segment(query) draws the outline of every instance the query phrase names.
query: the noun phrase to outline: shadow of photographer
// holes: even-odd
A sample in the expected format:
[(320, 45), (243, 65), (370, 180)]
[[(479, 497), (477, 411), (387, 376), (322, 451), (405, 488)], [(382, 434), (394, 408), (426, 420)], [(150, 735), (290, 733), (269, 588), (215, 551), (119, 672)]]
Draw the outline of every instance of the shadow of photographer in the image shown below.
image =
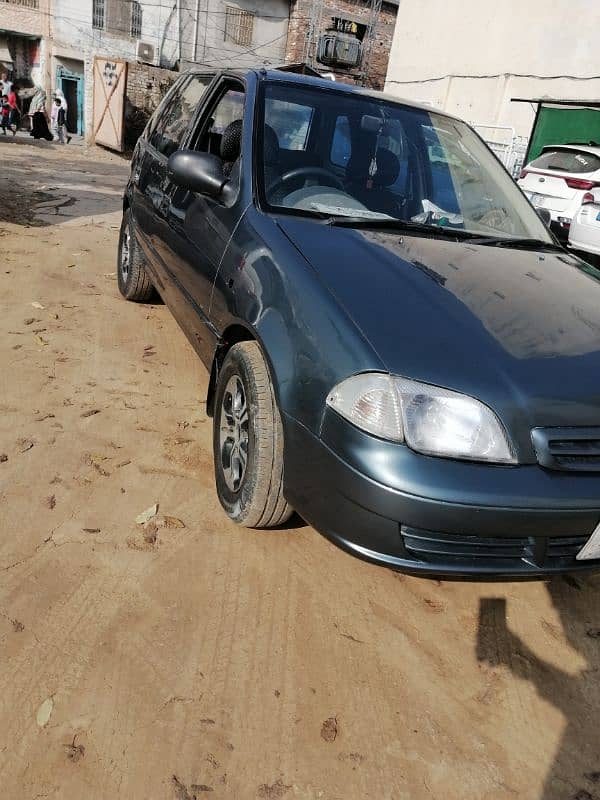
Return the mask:
[(493, 667), (506, 666), (515, 677), (532, 683), (540, 697), (562, 712), (566, 723), (566, 728), (538, 800), (600, 800), (600, 598), (595, 590), (600, 584), (597, 578), (564, 576), (553, 579), (546, 584), (550, 599), (560, 618), (565, 642), (583, 658), (585, 666), (574, 674), (563, 670), (536, 655), (522, 639), (507, 627), (506, 598), (480, 598), (477, 650), (477, 659)]

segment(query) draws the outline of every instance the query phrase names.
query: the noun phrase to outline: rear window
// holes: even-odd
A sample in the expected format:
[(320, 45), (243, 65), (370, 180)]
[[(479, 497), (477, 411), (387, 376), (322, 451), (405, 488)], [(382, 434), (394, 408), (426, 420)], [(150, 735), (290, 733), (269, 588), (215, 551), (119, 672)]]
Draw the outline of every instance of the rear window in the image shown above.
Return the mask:
[(600, 169), (600, 157), (586, 151), (553, 149), (546, 151), (531, 163), (531, 167), (547, 170), (554, 170), (572, 173), (590, 173)]

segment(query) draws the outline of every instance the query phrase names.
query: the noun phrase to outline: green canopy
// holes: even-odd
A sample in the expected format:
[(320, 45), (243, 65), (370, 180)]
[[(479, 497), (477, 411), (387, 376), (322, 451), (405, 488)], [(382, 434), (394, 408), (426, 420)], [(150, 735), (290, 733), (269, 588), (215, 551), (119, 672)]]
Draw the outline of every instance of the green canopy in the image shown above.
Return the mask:
[(545, 145), (570, 144), (588, 144), (592, 142), (600, 144), (600, 109), (541, 106), (531, 137), (528, 155), (529, 162), (538, 156)]

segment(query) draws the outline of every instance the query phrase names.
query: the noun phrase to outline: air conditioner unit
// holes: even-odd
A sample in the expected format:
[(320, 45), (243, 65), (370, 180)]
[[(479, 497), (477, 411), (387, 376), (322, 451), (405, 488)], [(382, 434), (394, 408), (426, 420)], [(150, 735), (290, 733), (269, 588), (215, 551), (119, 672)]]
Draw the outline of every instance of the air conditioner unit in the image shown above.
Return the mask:
[(361, 58), (361, 41), (354, 35), (337, 31), (328, 31), (320, 37), (317, 57), (319, 62), (328, 65), (337, 65), (349, 68), (358, 66)]
[(141, 62), (152, 64), (154, 63), (155, 55), (155, 47), (151, 44), (140, 41), (137, 42), (136, 55), (137, 60)]

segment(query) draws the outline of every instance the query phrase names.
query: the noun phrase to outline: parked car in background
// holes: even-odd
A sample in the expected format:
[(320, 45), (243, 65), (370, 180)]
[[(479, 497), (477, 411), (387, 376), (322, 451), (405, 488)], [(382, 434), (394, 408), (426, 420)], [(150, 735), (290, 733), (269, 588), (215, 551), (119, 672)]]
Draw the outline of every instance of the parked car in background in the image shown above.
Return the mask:
[(600, 147), (576, 144), (572, 145), (546, 146), (540, 156), (526, 165), (521, 172), (518, 183), (536, 209), (545, 209), (550, 212), (552, 230), (564, 243), (568, 240), (571, 223), (580, 210), (584, 196), (596, 187), (600, 187)]
[(569, 234), (569, 247), (582, 253), (584, 257), (592, 256), (593, 263), (600, 262), (600, 188), (584, 192), (581, 206), (572, 221)]
[(360, 557), (400, 569), (441, 574), (541, 575), (600, 566), (600, 273), (564, 251), (486, 145), (466, 123), (442, 113), (367, 90), (273, 70), (219, 73), (208, 88), (198, 74), (183, 75), (150, 123), (137, 146), (124, 199), (118, 259), (118, 286), (125, 299), (143, 302), (159, 291), (211, 375), (205, 408), (212, 418), (216, 491), (226, 515), (246, 527), (274, 527), (289, 519), (292, 509), (343, 548)]

